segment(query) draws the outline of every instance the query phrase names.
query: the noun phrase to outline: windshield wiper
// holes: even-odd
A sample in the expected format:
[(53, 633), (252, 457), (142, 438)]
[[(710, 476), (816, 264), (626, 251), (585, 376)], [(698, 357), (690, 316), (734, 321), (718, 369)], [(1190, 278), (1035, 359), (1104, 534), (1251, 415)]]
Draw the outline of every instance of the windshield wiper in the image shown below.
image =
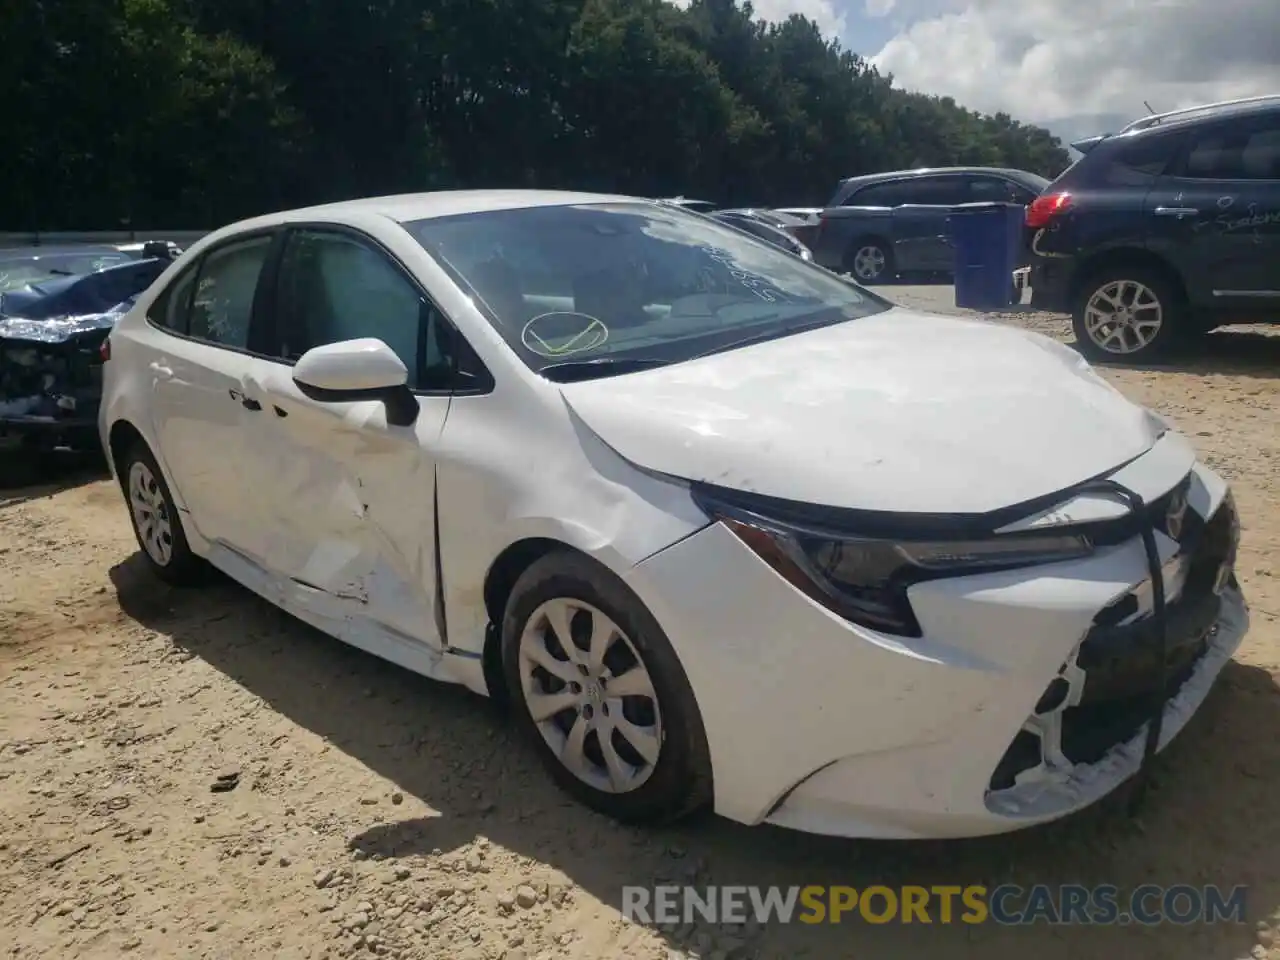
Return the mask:
[(601, 357), (592, 359), (563, 361), (540, 368), (539, 373), (548, 379), (557, 382), (570, 382), (617, 375), (663, 366), (673, 362), (665, 359), (650, 357)]
[(689, 359), (694, 360), (711, 355), (733, 350), (758, 343), (765, 342), (824, 327), (831, 326), (841, 321), (832, 321), (828, 313), (822, 320), (814, 320), (804, 323), (795, 324), (782, 329), (775, 328), (722, 344), (699, 353)]

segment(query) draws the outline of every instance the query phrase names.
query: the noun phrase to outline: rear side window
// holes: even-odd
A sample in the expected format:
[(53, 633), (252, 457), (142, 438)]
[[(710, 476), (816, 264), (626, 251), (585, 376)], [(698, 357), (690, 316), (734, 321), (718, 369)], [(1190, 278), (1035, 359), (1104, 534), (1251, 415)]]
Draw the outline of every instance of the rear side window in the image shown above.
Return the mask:
[(1193, 179), (1226, 180), (1280, 180), (1280, 119), (1260, 124), (1240, 124), (1230, 128), (1218, 128), (1208, 131), (1193, 142), (1187, 156), (1183, 176)]
[(247, 349), (254, 301), (258, 280), (272, 243), (272, 236), (261, 236), (215, 249), (203, 259), (193, 295), (187, 329), (189, 335), (200, 340), (241, 349)]
[(1125, 145), (1112, 156), (1112, 163), (1124, 169), (1148, 176), (1155, 177), (1163, 175), (1172, 162), (1178, 143), (1175, 138), (1165, 137), (1146, 137)]
[(152, 323), (186, 336), (189, 310), (198, 273), (198, 264), (190, 267), (176, 278), (153, 302), (148, 311), (147, 316)]

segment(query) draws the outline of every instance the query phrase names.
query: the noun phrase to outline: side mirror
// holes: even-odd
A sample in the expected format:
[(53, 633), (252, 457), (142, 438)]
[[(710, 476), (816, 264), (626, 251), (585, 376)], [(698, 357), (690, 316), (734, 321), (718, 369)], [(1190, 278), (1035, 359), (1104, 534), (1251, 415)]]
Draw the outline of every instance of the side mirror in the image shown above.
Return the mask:
[(294, 382), (304, 394), (320, 402), (349, 402), (363, 400), (382, 400), (386, 402), (388, 423), (394, 425), (409, 425), (415, 421), (419, 410), (417, 401), (407, 385), (408, 371), (401, 359), (382, 340), (375, 338), (360, 338), (316, 347), (303, 354), (295, 364), (293, 375)]

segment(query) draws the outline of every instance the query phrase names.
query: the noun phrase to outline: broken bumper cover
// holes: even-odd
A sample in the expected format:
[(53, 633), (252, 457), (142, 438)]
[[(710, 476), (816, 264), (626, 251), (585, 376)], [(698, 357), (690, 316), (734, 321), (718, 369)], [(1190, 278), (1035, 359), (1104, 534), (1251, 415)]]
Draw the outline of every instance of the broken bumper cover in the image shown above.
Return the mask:
[(106, 314), (45, 320), (0, 317), (0, 445), (23, 444), (44, 447), (71, 446), (79, 447), (96, 445), (96, 421), (102, 386), (100, 348), (121, 312), (115, 311)]
[[(819, 834), (889, 838), (946, 838), (1001, 833), (1064, 816), (1096, 802), (1138, 771), (1152, 700), (1141, 686), (1155, 681), (1155, 669), (1144, 667), (1143, 620), (1150, 612), (1147, 564), (1140, 537), (1097, 550), (1088, 558), (1037, 568), (928, 581), (911, 588), (910, 600), (924, 633), (920, 638), (889, 637), (852, 625), (806, 598), (716, 523), (634, 567), (629, 581), (665, 627), (695, 690), (711, 750), (717, 812), (744, 823), (769, 823)], [(1170, 741), (1194, 712), (1247, 631), (1248, 611), (1230, 574), (1214, 568), (1210, 587), (1190, 575), (1170, 604), (1170, 676), (1161, 746)], [(1205, 521), (1230, 502), (1220, 479), (1198, 464), (1189, 477)], [(1112, 627), (1119, 610), (1133, 629), (1110, 660), (1096, 657), (1102, 644), (1087, 644)], [(1176, 605), (1215, 585), (1211, 621), (1203, 623)], [(1136, 699), (1146, 711), (1120, 722), (1111, 714)], [(1165, 539), (1160, 560), (1168, 565), (1180, 557), (1179, 545)], [(1072, 737), (1106, 727), (1084, 750)], [(1107, 718), (1081, 717), (1092, 706), (1103, 705)], [(1025, 733), (1037, 733), (1035, 752), (1027, 749)]]

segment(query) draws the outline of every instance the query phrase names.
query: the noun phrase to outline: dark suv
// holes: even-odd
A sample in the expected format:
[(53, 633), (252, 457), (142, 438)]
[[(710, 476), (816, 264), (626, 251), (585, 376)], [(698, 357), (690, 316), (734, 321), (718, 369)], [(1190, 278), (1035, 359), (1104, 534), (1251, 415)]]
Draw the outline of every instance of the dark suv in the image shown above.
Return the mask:
[(1031, 257), (1032, 305), (1038, 308), (1070, 313), (1081, 350), (1094, 360), (1154, 360), (1195, 335), (1227, 323), (1280, 320), (1280, 95), (1207, 105), (1143, 118), (1118, 133), (1072, 144), (1085, 154), (1028, 207), (1026, 221)]
[(807, 240), (817, 263), (836, 272), (851, 273), (861, 283), (882, 282), (906, 274), (950, 274), (954, 272), (955, 253), (948, 223), (953, 206), (985, 200), (1028, 205), (1050, 182), (1030, 172), (1005, 168), (955, 167), (895, 171), (844, 179), (821, 214), (817, 228)]

